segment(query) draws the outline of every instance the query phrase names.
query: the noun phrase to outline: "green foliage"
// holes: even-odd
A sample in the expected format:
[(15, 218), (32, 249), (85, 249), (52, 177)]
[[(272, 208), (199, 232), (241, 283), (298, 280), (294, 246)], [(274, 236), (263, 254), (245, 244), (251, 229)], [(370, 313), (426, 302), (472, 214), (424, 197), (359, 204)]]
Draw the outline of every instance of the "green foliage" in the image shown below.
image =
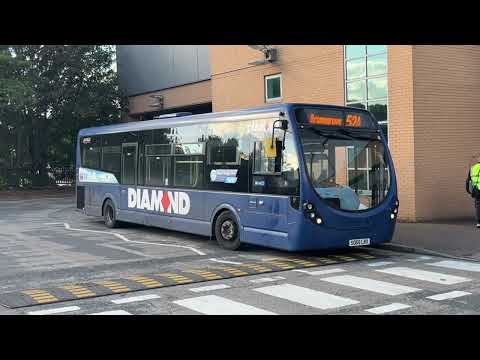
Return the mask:
[(79, 129), (87, 127), (114, 123), (120, 121), (121, 111), (125, 104), (125, 98), (120, 92), (117, 74), (112, 68), (115, 52), (114, 46), (96, 45), (19, 45), (17, 46), (0, 46), (0, 168), (3, 162), (14, 163), (16, 167), (30, 167), (38, 176), (37, 183), (45, 183), (47, 179), (45, 168), (49, 165), (73, 165), (75, 160), (75, 141)]

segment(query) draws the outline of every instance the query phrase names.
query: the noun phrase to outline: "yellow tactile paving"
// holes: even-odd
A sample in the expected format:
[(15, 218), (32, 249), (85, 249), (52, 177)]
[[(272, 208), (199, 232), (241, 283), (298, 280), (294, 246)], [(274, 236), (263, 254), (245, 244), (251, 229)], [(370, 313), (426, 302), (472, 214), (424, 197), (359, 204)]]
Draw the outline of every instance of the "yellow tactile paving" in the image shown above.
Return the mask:
[(95, 283), (103, 286), (109, 288), (112, 292), (117, 293), (126, 292), (130, 291), (130, 289), (124, 285), (121, 284), (116, 282), (107, 280), (102, 280), (104, 281), (96, 281)]
[(318, 266), (319, 264), (314, 262), (301, 259), (289, 258), (287, 259), (285, 259), (285, 260), (300, 264), (306, 267)]
[(186, 277), (185, 276), (173, 273), (160, 273), (155, 275), (160, 276), (166, 277), (180, 284), (193, 282), (193, 280)]
[(338, 259), (346, 261), (355, 261), (358, 260), (354, 258), (349, 256), (338, 255), (334, 255), (332, 256), (336, 258), (337, 259)]
[(269, 272), (273, 271), (272, 270), (272, 269), (266, 267), (258, 264), (243, 264), (238, 266), (244, 267), (255, 270), (256, 271), (260, 273)]
[(241, 276), (248, 275), (248, 273), (243, 271), (236, 268), (230, 267), (215, 267), (215, 269), (221, 270), (228, 273), (232, 274), (236, 276)]
[(351, 255), (357, 256), (365, 259), (376, 259), (376, 257), (368, 254), (358, 253), (352, 253)]
[(71, 293), (77, 297), (79, 298), (96, 296), (96, 294), (90, 290), (84, 287), (77, 285), (69, 284), (59, 287)]
[(278, 267), (282, 269), (293, 269), (296, 267), (292, 265), (284, 262), (282, 262), (275, 260), (269, 260), (264, 262)]
[(215, 280), (222, 279), (223, 277), (219, 275), (212, 272), (203, 270), (198, 270), (195, 269), (186, 271), (183, 272), (191, 273), (195, 274), (204, 278), (208, 280)]
[(154, 288), (163, 286), (162, 285), (162, 284), (156, 280), (148, 277), (142, 276), (131, 276), (126, 279), (128, 279), (137, 282), (149, 288)]
[(29, 296), (34, 299), (37, 303), (46, 303), (58, 301), (58, 298), (57, 298), (48, 292), (44, 290), (36, 289), (31, 289), (33, 290), (29, 290), (21, 291), (21, 293), (22, 293)]

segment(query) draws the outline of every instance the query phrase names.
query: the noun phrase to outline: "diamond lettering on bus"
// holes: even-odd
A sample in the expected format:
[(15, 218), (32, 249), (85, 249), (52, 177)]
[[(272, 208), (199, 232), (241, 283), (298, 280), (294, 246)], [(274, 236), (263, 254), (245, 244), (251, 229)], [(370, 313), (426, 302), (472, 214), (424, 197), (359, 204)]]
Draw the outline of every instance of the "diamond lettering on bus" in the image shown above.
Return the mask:
[(171, 210), (169, 209), (170, 201), (168, 195), (169, 192), (163, 192), (163, 194), (161, 202), (163, 207), (163, 211), (165, 212), (169, 212), (170, 214)]
[(136, 208), (141, 210), (145, 210), (183, 215), (187, 215), (190, 210), (190, 199), (188, 194), (184, 192), (177, 192), (143, 189), (138, 189), (128, 188), (128, 196), (127, 200), (128, 208)]

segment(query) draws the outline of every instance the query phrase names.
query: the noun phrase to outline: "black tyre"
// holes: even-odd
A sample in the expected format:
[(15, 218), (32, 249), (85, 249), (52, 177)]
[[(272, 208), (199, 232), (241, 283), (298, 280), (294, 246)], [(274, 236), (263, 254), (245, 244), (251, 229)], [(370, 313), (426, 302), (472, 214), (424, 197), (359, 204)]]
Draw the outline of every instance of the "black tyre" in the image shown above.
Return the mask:
[(105, 203), (103, 209), (103, 213), (105, 225), (110, 228), (118, 228), (120, 225), (119, 221), (116, 218), (116, 214), (115, 207), (113, 203), (109, 198)]
[(240, 240), (239, 226), (234, 215), (229, 211), (225, 211), (220, 214), (216, 220), (215, 225), (215, 236), (218, 243), (221, 247), (230, 250), (238, 250), (242, 244)]

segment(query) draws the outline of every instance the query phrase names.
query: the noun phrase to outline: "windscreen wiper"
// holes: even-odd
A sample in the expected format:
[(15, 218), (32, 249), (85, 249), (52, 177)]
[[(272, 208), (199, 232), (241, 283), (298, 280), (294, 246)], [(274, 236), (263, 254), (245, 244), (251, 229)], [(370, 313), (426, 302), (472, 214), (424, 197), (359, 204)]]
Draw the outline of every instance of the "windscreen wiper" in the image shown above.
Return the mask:
[(367, 135), (365, 134), (358, 134), (357, 136), (357, 133), (350, 131), (344, 128), (340, 128), (335, 131), (337, 131), (348, 136), (352, 137), (353, 139), (370, 140), (379, 140), (379, 136), (376, 134), (372, 133)]
[(312, 126), (311, 130), (320, 135), (325, 136), (346, 140), (353, 140), (357, 139), (353, 137), (350, 134), (346, 133), (338, 133), (338, 130), (329, 130), (314, 128)]

